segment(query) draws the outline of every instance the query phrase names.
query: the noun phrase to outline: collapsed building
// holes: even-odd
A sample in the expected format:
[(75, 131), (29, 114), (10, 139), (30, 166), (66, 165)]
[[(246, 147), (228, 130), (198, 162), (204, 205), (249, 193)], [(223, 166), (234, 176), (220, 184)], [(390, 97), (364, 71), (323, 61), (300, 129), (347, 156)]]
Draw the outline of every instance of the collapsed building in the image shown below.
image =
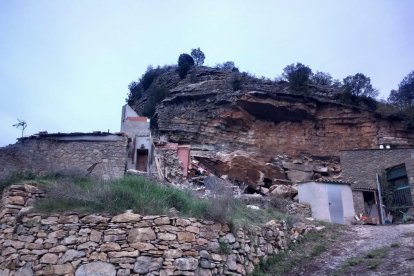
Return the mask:
[(46, 132), (43, 132), (27, 137), (20, 138), (17, 143), (6, 147), (0, 148), (0, 181), (5, 179), (13, 174), (28, 171), (43, 174), (54, 173), (87, 175), (104, 180), (109, 180), (119, 178), (124, 175), (126, 160), (125, 150), (127, 145), (127, 137), (121, 133), (116, 134), (99, 132), (85, 133), (56, 133), (50, 134)]
[(153, 162), (154, 148), (150, 128), (150, 120), (146, 117), (139, 116), (130, 106), (124, 105), (122, 109), (121, 128), (121, 132), (126, 134), (128, 138), (127, 153), (127, 160), (126, 169), (131, 171), (131, 169), (143, 172), (150, 172), (152, 168)]
[(369, 217), (374, 218), (380, 223), (391, 222), (390, 215), (398, 215), (413, 207), (414, 197), (414, 148), (393, 148), (381, 146), (379, 149), (357, 150), (346, 150), (341, 152), (342, 177), (351, 184), (353, 195), (354, 207), (357, 214), (364, 214)]
[[(315, 162), (316, 157), (306, 154), (293, 158), (285, 154), (278, 154), (269, 162), (260, 161), (244, 150), (237, 150), (230, 154), (217, 151), (214, 159), (210, 154), (216, 150), (208, 144), (182, 144), (168, 141), (169, 137), (154, 138), (151, 133), (149, 118), (140, 116), (128, 105), (124, 105), (122, 109), (121, 124), (121, 132), (117, 133), (96, 132), (86, 133), (51, 133), (43, 132), (27, 137), (20, 138), (16, 144), (0, 148), (0, 181), (5, 179), (14, 172), (29, 171), (40, 173), (58, 172), (65, 173), (76, 173), (93, 176), (102, 180), (109, 180), (122, 177), (126, 171), (154, 176), (163, 181), (178, 183), (189, 177), (197, 180), (199, 176), (194, 174), (195, 170), (204, 173), (203, 179), (208, 175), (215, 175), (240, 186), (246, 186), (245, 192), (276, 195), (287, 194), (291, 200), (298, 192), (291, 186), (298, 183), (313, 183), (302, 187), (325, 187), (325, 192), (338, 185), (343, 185), (336, 190), (341, 192), (341, 209), (340, 213), (347, 214), (344, 220), (349, 221), (350, 213), (363, 214), (376, 219), (380, 223), (387, 222), (387, 214), (406, 210), (414, 204), (414, 148), (407, 148), (348, 150), (341, 150), (338, 159), (326, 159), (320, 158)], [(349, 196), (343, 196), (342, 191), (348, 194), (348, 185), (352, 191), (352, 201), (349, 205)], [(305, 188), (307, 196), (317, 194), (310, 188)], [(327, 192), (327, 206), (321, 208), (333, 209)], [(336, 215), (329, 211), (323, 216), (332, 218)]]
[(172, 182), (177, 182), (187, 177), (191, 163), (190, 156), (190, 146), (167, 142), (153, 139), (150, 128), (150, 120), (146, 117), (139, 116), (126, 104), (122, 109), (121, 132), (117, 133), (98, 132), (82, 133), (52, 133), (42, 132), (26, 137), (19, 138), (17, 143), (0, 148), (0, 181), (3, 181), (15, 173), (28, 172), (39, 174), (53, 173), (87, 175), (102, 180), (110, 180), (120, 178), (128, 171), (157, 176), (158, 178)]

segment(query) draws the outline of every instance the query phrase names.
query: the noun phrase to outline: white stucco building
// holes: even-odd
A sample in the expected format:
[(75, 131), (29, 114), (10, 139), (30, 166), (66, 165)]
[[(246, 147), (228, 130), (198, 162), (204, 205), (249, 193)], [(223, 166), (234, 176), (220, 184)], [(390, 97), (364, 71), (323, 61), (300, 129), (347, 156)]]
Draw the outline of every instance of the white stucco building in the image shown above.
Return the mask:
[(345, 224), (349, 224), (353, 221), (355, 213), (354, 208), (352, 191), (349, 183), (341, 182), (343, 181), (327, 180), (315, 180), (298, 183), (298, 188), (299, 202), (310, 204), (312, 212), (312, 217), (319, 220), (336, 223)]

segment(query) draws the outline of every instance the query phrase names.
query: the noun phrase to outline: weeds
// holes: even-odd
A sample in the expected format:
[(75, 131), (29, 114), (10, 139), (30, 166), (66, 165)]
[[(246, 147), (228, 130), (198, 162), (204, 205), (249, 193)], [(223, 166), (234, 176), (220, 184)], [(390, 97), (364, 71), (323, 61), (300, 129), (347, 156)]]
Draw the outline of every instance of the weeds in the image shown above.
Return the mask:
[(137, 213), (150, 215), (155, 214), (168, 214), (171, 208), (176, 209), (181, 216), (207, 219), (229, 224), (233, 232), (239, 228), (254, 228), (273, 219), (288, 219), (289, 217), (272, 208), (257, 210), (250, 209), (240, 200), (228, 195), (224, 195), (216, 198), (204, 199), (197, 198), (188, 190), (182, 190), (169, 186), (161, 185), (141, 176), (127, 176), (122, 179), (109, 182), (97, 182), (85, 177), (73, 177), (55, 176), (39, 181), (46, 191), (48, 196), (35, 202), (35, 210), (42, 212), (64, 212), (68, 211), (91, 212), (98, 212), (112, 214), (120, 213), (130, 209)]
[(231, 250), (230, 246), (225, 242), (223, 241), (219, 241), (219, 253), (222, 254), (226, 254), (226, 255), (230, 254)]
[(330, 244), (336, 239), (339, 230), (334, 227), (327, 227), (325, 231), (323, 232), (308, 233), (300, 243), (293, 244), (289, 247), (289, 251), (284, 251), (269, 258), (268, 260), (260, 262), (251, 275), (253, 276), (272, 275), (286, 275), (286, 273), (290, 271), (299, 264), (304, 262), (313, 257), (318, 256), (327, 249)]
[(399, 248), (400, 246), (400, 244), (398, 243), (394, 243), (389, 246), (392, 248)]
[(400, 244), (393, 244), (389, 247), (384, 247), (372, 250), (368, 252), (363, 256), (355, 257), (348, 259), (340, 269), (336, 271), (335, 275), (348, 275), (349, 270), (353, 269), (350, 267), (355, 267), (359, 266), (366, 267), (371, 270), (374, 270), (380, 266), (382, 262), (386, 257), (391, 248), (398, 248)]
[(57, 181), (52, 181), (44, 185), (48, 194), (47, 198), (40, 200), (35, 203), (35, 208), (40, 211), (46, 212), (63, 211), (72, 211), (103, 212), (113, 214), (122, 212), (129, 209), (144, 214), (166, 214), (170, 208), (176, 208), (181, 214), (200, 217), (206, 212), (208, 205), (206, 201), (198, 200), (188, 191), (176, 189), (154, 183), (144, 177), (128, 176), (122, 179), (110, 182), (95, 182), (89, 179), (60, 179)]
[(37, 176), (34, 172), (30, 171), (17, 171), (12, 173), (4, 180), (5, 181), (0, 182), (0, 193), (2, 193), (5, 188), (15, 183), (17, 183), (23, 180), (32, 180), (36, 178)]

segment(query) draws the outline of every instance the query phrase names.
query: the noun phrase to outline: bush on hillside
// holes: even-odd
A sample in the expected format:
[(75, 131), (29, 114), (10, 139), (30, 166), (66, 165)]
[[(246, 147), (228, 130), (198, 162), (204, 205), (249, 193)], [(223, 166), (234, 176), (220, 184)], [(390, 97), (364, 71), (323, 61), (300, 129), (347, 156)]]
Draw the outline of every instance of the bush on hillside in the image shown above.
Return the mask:
[(378, 96), (378, 90), (374, 88), (372, 86), (370, 78), (361, 73), (358, 73), (352, 76), (347, 76), (347, 77), (343, 79), (343, 89), (344, 93), (349, 94), (353, 95), (351, 96), (370, 98), (374, 98)]
[(168, 89), (160, 87), (156, 87), (152, 86), (148, 91), (148, 97), (143, 110), (143, 116), (145, 116), (151, 118), (155, 113), (157, 104), (159, 104), (169, 93)]
[(233, 91), (236, 91), (241, 90), (242, 86), (242, 79), (238, 76), (233, 76), (231, 83), (232, 85)]
[(311, 83), (315, 84), (316, 85), (326, 86), (330, 86), (333, 84), (333, 80), (332, 76), (328, 73), (317, 71), (315, 74), (311, 75), (310, 79)]
[(142, 85), (138, 82), (132, 81), (128, 86), (129, 92), (126, 101), (129, 105), (133, 105), (133, 103), (141, 98), (143, 94), (143, 90)]
[(180, 55), (178, 61), (178, 66), (177, 70), (181, 79), (184, 79), (188, 72), (195, 63), (194, 64), (194, 59), (189, 55), (185, 53), (184, 53)]
[(284, 78), (288, 80), (289, 84), (294, 88), (299, 88), (304, 86), (309, 83), (311, 75), (312, 75), (312, 71), (309, 67), (304, 65), (300, 63), (296, 63), (296, 66), (295, 64), (291, 64), (287, 66), (283, 69), (284, 73), (282, 74)]
[(149, 64), (146, 71), (141, 78), (140, 82), (142, 86), (144, 91), (148, 89), (156, 78), (157, 78), (161, 73), (160, 67), (159, 67), (155, 69), (150, 65)]
[(366, 96), (357, 96), (352, 94), (348, 92), (342, 92), (337, 95), (337, 98), (341, 103), (361, 108), (372, 111), (375, 111), (377, 108), (377, 102), (374, 98)]
[(413, 108), (414, 106), (414, 71), (410, 73), (400, 82), (398, 90), (392, 90), (388, 99), (388, 103), (389, 102), (395, 106), (402, 110), (404, 109)]
[(219, 69), (231, 72), (239, 72), (239, 69), (236, 67), (234, 62), (232, 61), (228, 61), (226, 62), (225, 62), (221, 64), (217, 64), (215, 67), (218, 69)]
[(203, 64), (205, 59), (205, 55), (204, 54), (200, 49), (201, 48), (196, 48), (198, 49), (192, 49), (191, 51), (191, 55), (194, 60), (196, 65), (199, 66)]

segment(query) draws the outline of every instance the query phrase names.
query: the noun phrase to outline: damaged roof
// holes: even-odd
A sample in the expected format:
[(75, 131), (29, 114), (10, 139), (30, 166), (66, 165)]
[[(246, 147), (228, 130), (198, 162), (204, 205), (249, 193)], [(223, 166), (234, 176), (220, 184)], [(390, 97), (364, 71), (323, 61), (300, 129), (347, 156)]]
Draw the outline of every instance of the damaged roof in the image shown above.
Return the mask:
[(319, 183), (335, 184), (346, 185), (351, 185), (351, 183), (336, 179), (325, 178), (321, 178), (321, 179), (305, 181), (300, 182), (297, 184), (302, 184), (314, 182)]
[(22, 141), (36, 139), (41, 139), (61, 141), (116, 141), (122, 139), (124, 135), (123, 133), (113, 133), (97, 131), (86, 133), (79, 132), (65, 133), (59, 133), (61, 132), (56, 133), (40, 132), (26, 137), (18, 138), (18, 141)]

